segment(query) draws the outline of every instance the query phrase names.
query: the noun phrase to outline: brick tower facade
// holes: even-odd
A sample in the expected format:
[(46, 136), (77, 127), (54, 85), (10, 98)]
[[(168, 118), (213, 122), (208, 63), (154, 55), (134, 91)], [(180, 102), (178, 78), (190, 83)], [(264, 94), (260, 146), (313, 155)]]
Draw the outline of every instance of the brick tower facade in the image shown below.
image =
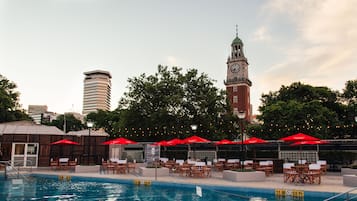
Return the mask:
[(252, 111), (250, 100), (250, 87), (252, 86), (252, 82), (249, 80), (248, 73), (248, 66), (249, 64), (244, 54), (243, 44), (242, 40), (238, 37), (237, 33), (236, 36), (231, 45), (231, 53), (227, 60), (227, 78), (224, 83), (226, 85), (227, 97), (229, 100), (234, 114), (236, 115), (240, 112), (244, 111), (246, 115), (245, 119), (249, 122), (251, 121)]

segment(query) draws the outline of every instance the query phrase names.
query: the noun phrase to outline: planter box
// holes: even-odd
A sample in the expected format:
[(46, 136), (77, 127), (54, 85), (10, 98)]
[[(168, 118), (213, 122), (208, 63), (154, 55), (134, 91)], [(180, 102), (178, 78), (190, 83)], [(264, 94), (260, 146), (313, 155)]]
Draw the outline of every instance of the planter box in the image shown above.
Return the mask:
[(349, 175), (345, 174), (347, 175), (343, 175), (343, 184), (346, 186), (356, 187), (357, 185), (357, 175)]
[(240, 172), (228, 170), (224, 170), (223, 173), (223, 179), (238, 182), (252, 182), (261, 181), (265, 181), (266, 175), (265, 177), (265, 172), (260, 171), (246, 172)]
[(341, 175), (347, 175), (345, 174), (350, 175), (357, 175), (357, 169), (347, 168), (341, 168)]
[[(139, 169), (139, 174), (144, 177), (155, 177), (155, 172), (155, 168), (151, 168), (141, 167)], [(162, 168), (158, 168), (156, 169), (157, 171), (157, 176), (169, 176), (169, 169), (164, 167), (160, 167)]]

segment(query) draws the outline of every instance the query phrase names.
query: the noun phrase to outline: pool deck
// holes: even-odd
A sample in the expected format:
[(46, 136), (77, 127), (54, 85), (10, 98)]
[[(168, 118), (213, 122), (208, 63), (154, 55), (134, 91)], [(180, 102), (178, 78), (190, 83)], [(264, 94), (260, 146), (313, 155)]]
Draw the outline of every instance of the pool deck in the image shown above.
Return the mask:
[[(345, 192), (351, 189), (353, 187), (345, 186), (343, 184), (343, 179), (342, 175), (338, 172), (327, 172), (327, 174), (323, 175), (321, 179), (321, 184), (303, 184), (283, 183), (283, 174), (275, 174), (266, 178), (266, 180), (261, 182), (235, 182), (222, 179), (222, 172), (217, 172), (213, 171), (211, 177), (205, 178), (196, 178), (181, 176), (179, 174), (173, 173), (168, 176), (157, 177), (156, 181), (163, 182), (172, 183), (205, 185), (237, 187), (246, 187), (257, 188), (274, 189), (297, 190), (310, 191), (325, 192), (329, 192), (338, 193)], [(93, 177), (97, 178), (120, 179), (130, 180), (151, 181), (155, 182), (155, 177), (144, 177), (140, 176), (138, 168), (133, 172), (125, 174), (103, 174), (99, 172), (93, 173), (94, 172), (86, 173), (85, 172), (77, 173), (72, 171), (64, 170), (53, 170), (46, 168), (38, 168), (32, 170), (32, 173), (40, 174), (59, 175), (68, 175), (72, 176)]]

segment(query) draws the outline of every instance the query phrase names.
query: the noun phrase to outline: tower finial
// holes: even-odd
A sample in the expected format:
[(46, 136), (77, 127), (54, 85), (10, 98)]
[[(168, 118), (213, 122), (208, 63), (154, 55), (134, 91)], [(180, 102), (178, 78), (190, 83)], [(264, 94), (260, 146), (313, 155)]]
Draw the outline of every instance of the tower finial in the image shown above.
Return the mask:
[(238, 37), (238, 25), (236, 23), (236, 37)]

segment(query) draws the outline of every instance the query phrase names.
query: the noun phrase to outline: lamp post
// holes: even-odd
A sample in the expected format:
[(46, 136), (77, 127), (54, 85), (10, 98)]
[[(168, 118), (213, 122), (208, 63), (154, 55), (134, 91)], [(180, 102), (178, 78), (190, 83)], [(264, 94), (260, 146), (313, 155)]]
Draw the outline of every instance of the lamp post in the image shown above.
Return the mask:
[[(193, 131), (193, 132), (195, 136), (195, 132), (197, 129), (197, 125), (193, 124), (194, 125), (190, 125), (190, 126)], [(193, 156), (196, 161), (195, 151), (193, 151)], [(190, 145), (191, 144), (187, 145), (190, 146)]]
[(354, 130), (356, 130), (356, 134), (355, 132), (353, 137), (355, 138), (357, 135), (357, 115), (356, 117), (355, 115), (354, 119), (356, 123), (355, 127), (356, 127)]
[(90, 121), (87, 121), (87, 125), (89, 133), (87, 134), (89, 134), (88, 137), (88, 142), (87, 147), (88, 145), (87, 158), (87, 163), (89, 166), (90, 154), (90, 148), (91, 142), (90, 144), (91, 140), (90, 142), (91, 128), (92, 128), (94, 123)]
[(244, 133), (243, 122), (245, 118), (246, 114), (245, 115), (245, 111), (241, 111), (239, 112), (238, 113), (238, 117), (240, 120), (241, 136), (241, 162), (242, 160), (241, 165), (241, 169), (243, 172), (244, 168), (244, 159), (245, 161), (243, 154), (244, 145), (243, 147), (244, 135)]

